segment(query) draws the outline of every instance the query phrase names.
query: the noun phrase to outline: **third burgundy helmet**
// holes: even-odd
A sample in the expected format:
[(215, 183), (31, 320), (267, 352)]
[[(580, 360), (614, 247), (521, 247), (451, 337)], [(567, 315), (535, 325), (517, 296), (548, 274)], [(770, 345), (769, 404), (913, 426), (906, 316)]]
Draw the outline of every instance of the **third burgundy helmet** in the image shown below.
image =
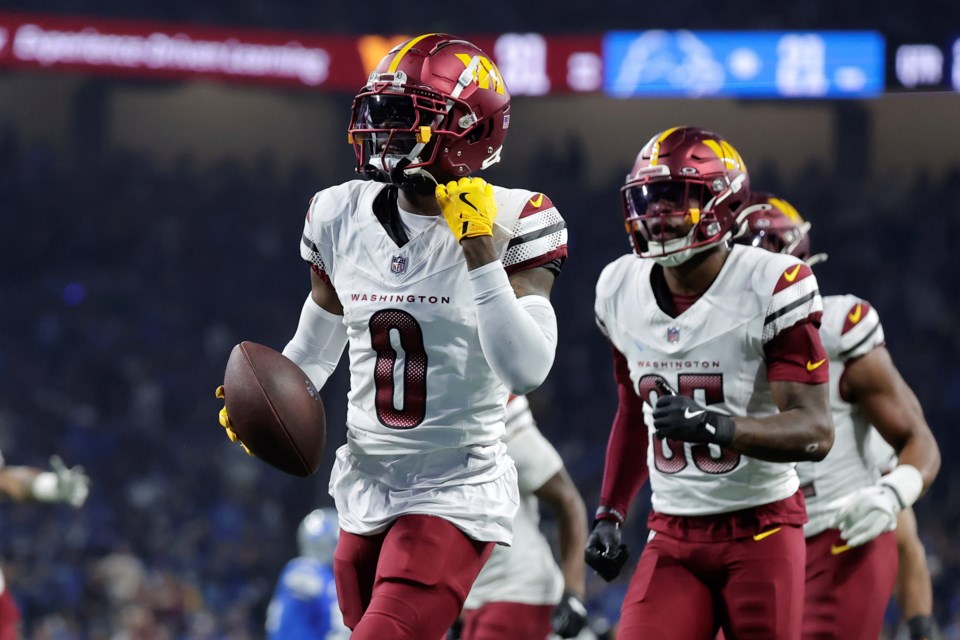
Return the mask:
[(809, 234), (811, 223), (805, 221), (796, 209), (787, 201), (764, 192), (753, 192), (745, 212), (745, 223), (741, 235), (736, 239), (737, 243), (759, 247), (777, 253), (793, 255), (812, 265), (826, 260), (827, 254), (811, 255), (811, 244)]

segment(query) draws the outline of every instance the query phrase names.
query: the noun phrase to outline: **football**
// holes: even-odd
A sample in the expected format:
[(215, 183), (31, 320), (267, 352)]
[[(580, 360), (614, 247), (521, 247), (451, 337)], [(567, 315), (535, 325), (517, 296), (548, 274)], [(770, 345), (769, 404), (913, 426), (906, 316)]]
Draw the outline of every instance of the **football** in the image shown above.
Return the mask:
[(289, 474), (305, 477), (314, 473), (320, 464), (325, 444), (325, 412), (319, 393), (306, 374), (295, 364), (279, 352), (258, 343), (244, 341), (234, 347), (228, 359), (224, 376), (224, 400), (227, 412), (234, 430), (242, 442), (254, 456)]

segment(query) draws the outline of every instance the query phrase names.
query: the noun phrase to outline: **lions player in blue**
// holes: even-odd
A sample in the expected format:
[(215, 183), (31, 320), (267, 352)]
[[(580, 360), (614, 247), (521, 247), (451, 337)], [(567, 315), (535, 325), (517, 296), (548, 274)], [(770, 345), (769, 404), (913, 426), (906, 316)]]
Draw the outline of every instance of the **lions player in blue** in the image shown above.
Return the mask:
[(298, 529), (299, 556), (289, 561), (282, 572), (268, 609), (266, 628), (268, 640), (340, 640), (349, 638), (350, 632), (344, 625), (338, 604), (332, 567), (334, 554), (339, 534), (337, 514), (334, 509), (316, 509), (303, 520)]

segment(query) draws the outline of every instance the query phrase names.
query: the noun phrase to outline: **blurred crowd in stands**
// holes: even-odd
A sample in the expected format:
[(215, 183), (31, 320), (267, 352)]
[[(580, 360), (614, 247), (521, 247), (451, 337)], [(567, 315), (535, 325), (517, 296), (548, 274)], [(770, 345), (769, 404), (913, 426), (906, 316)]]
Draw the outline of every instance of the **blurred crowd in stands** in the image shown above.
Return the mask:
[[(0, 556), (7, 583), (24, 613), (26, 637), (47, 640), (239, 640), (262, 637), (265, 608), (281, 565), (295, 554), (295, 526), (310, 509), (331, 504), (325, 487), (333, 450), (342, 442), (346, 381), (343, 365), (324, 391), (329, 431), (326, 461), (309, 481), (287, 477), (229, 445), (215, 419), (220, 404), (213, 396), (231, 347), (243, 339), (281, 348), (292, 334), (310, 278), (297, 250), (307, 200), (317, 189), (351, 177), (350, 167), (306, 167), (281, 173), (268, 158), (250, 167), (229, 161), (200, 170), (186, 157), (173, 168), (158, 168), (149, 157), (111, 150), (90, 158), (24, 142), (0, 122), (0, 447), (9, 464), (44, 464), (51, 451), (89, 470), (94, 485), (85, 509), (8, 505), (0, 507)], [(824, 294), (853, 292), (870, 301), (881, 313), (890, 349), (905, 377), (918, 393), (945, 458), (940, 478), (916, 509), (934, 577), (937, 617), (947, 639), (960, 640), (960, 467), (949, 463), (960, 450), (960, 305), (956, 261), (960, 248), (960, 166), (935, 179), (922, 175), (877, 176), (857, 185), (819, 165), (787, 182), (772, 168), (758, 167), (752, 176), (755, 187), (785, 196), (813, 223), (813, 248), (831, 256), (817, 271)], [(560, 325), (560, 349), (549, 381), (530, 399), (545, 434), (554, 441), (591, 509), (596, 504), (615, 396), (609, 351), (593, 323), (593, 286), (604, 264), (629, 250), (619, 207), (620, 174), (604, 188), (587, 188), (576, 179), (586, 159), (574, 146), (543, 150), (543, 162), (519, 167), (506, 160), (488, 178), (505, 186), (525, 186), (548, 193), (569, 221), (571, 256), (553, 292)], [(615, 620), (628, 575), (612, 585), (590, 581), (592, 615)], [(645, 537), (643, 496), (630, 516), (628, 543), (638, 553)]]

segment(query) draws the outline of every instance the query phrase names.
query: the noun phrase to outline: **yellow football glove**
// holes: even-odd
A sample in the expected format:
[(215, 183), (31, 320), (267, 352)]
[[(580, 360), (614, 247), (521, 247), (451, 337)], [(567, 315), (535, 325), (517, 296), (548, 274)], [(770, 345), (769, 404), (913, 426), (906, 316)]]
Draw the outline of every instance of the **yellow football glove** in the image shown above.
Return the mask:
[(493, 223), (497, 214), (497, 209), (492, 186), (480, 178), (465, 177), (456, 182), (452, 181), (444, 185), (438, 185), (435, 191), (436, 197), (446, 220), (458, 242), (466, 238), (493, 235)]
[[(219, 421), (221, 425), (226, 431), (226, 433), (231, 442), (239, 443), (243, 450), (250, 456), (255, 456), (252, 452), (239, 438), (235, 431), (228, 415), (225, 405), (219, 412)], [(216, 389), (215, 394), (218, 399), (225, 399), (224, 386), (222, 384)]]

